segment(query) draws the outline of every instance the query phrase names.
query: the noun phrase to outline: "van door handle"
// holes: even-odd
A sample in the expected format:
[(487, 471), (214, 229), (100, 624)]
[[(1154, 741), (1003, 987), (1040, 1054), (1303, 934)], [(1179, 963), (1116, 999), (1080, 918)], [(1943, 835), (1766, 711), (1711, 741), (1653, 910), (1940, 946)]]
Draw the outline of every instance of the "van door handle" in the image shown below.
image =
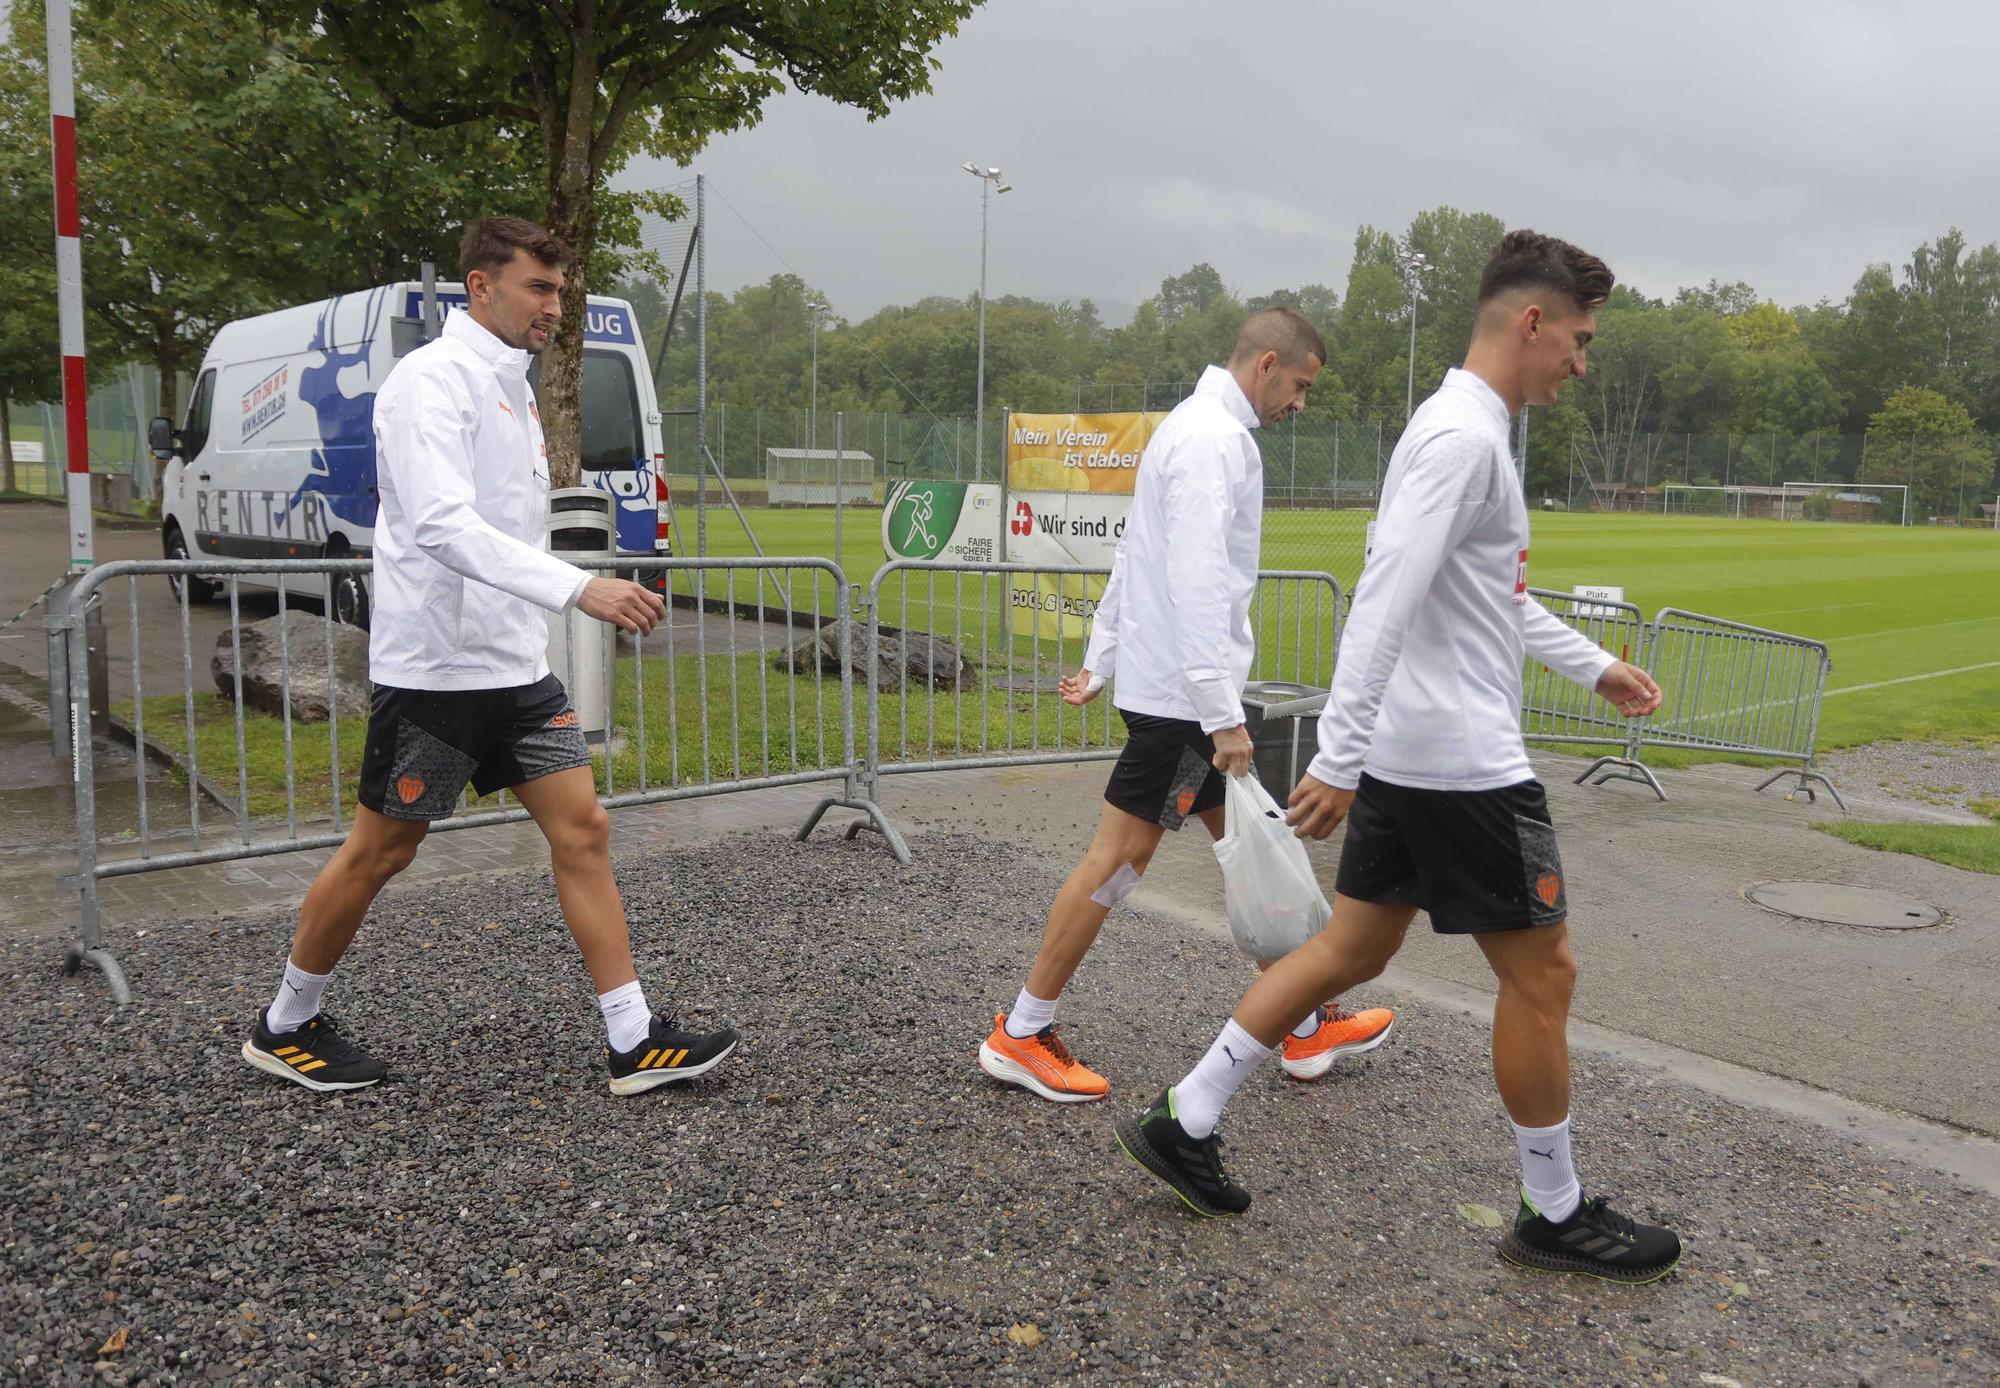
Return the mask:
[(211, 480), (211, 474), (208, 472), (203, 472), (197, 475), (200, 481), (207, 481)]

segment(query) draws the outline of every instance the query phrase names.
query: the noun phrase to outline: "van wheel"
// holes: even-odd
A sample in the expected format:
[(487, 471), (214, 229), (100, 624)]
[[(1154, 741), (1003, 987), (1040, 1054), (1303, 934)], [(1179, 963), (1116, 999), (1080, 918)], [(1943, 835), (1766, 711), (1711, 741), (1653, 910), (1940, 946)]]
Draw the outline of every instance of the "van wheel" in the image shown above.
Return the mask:
[[(331, 576), (331, 598), (329, 604), (331, 615), (336, 622), (368, 631), (370, 623), (370, 603), (365, 579), (361, 574), (345, 573)], [(325, 557), (331, 559), (345, 559), (353, 557), (350, 550), (343, 546), (328, 546)]]
[[(177, 600), (181, 597), (185, 582), (187, 600), (192, 606), (210, 603), (217, 595), (217, 585), (194, 574), (169, 574), (167, 580)], [(182, 530), (177, 524), (168, 524), (163, 533), (164, 556), (169, 560), (184, 561), (191, 558)]]

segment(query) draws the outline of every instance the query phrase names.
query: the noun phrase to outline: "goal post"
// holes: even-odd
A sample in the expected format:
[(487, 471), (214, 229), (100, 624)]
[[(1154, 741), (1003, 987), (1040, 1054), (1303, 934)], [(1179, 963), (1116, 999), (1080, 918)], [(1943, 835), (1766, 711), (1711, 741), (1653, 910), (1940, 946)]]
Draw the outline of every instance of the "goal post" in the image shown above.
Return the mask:
[(1662, 485), (1662, 510), (1665, 515), (1742, 517), (1743, 513), (1743, 488), (1735, 486), (1670, 483)]
[(769, 448), (765, 449), (768, 504), (778, 506), (868, 505), (874, 503), (875, 461), (871, 454), (856, 450)]
[(1788, 481), (1783, 484), (1782, 518), (1880, 524), (1909, 525), (1910, 521), (1910, 501), (1908, 485), (1831, 481)]

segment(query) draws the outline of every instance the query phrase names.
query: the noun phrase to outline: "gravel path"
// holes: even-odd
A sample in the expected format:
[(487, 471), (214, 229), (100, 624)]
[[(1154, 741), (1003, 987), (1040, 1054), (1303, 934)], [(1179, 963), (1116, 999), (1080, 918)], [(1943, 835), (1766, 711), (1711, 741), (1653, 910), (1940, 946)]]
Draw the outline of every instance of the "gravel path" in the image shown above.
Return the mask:
[(1894, 799), (1940, 807), (1968, 809), (1973, 801), (2000, 802), (2000, 745), (1983, 746), (1929, 742), (1884, 742), (1821, 754), (1819, 769), (1838, 785), (1864, 794), (1879, 791)]
[(247, 1071), (235, 1054), (246, 1020), (267, 992), (290, 926), (279, 916), (149, 931), (120, 945), (139, 1003), (116, 1012), (92, 981), (60, 979), (38, 941), (0, 947), (0, 1371), (29, 1383), (867, 1383), (1062, 1382), (1400, 1384), (1995, 1384), (2000, 1373), (2000, 1207), (1830, 1133), (1734, 1106), (1624, 1063), (1579, 1057), (1580, 1163), (1637, 1213), (1675, 1222), (1690, 1251), (1672, 1279), (1641, 1289), (1530, 1274), (1503, 1265), (1461, 1203), (1507, 1209), (1514, 1155), (1485, 1067), (1482, 1022), (1453, 1012), (1408, 1011), (1391, 1047), (1310, 1087), (1260, 1075), (1230, 1110), (1231, 1169), (1257, 1196), (1244, 1220), (1196, 1222), (1111, 1146), (1110, 1123), (1198, 1054), (1247, 976), (1223, 941), (1131, 912), (1119, 914), (1065, 1005), (1077, 1047), (1114, 1079), (1112, 1105), (1062, 1109), (990, 1084), (972, 1062), (994, 1008), (1012, 996), (1056, 877), (994, 844), (926, 835), (909, 869), (866, 842), (744, 840), (619, 866), (654, 1001), (679, 997), (745, 1028), (743, 1051), (698, 1089), (617, 1102), (603, 1090), (598, 1023), (544, 876), (503, 877), (385, 902), (330, 996), (330, 1010), (396, 1068), (382, 1088), (332, 1102)]

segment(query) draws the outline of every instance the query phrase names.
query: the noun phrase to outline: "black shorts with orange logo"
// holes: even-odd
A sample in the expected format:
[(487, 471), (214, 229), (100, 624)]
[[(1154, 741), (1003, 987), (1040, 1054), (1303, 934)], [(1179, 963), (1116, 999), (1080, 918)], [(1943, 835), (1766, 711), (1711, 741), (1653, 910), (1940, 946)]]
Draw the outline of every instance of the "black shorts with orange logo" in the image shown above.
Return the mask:
[(468, 783), (481, 796), (591, 763), (577, 716), (560, 681), (552, 674), (529, 686), (471, 690), (410, 690), (375, 684), (361, 772), (358, 800), (365, 808), (396, 819), (435, 821), (450, 817)]
[(1561, 863), (1543, 785), (1534, 780), (1492, 790), (1462, 791), (1409, 788), (1362, 775), (1349, 816), (1335, 887), (1339, 894), (1370, 903), (1414, 905), (1427, 911), (1437, 933), (1481, 933), (1564, 923), (1568, 912)]
[(1170, 830), (1178, 830), (1187, 817), (1221, 806), (1224, 799), (1224, 780), (1213, 764), (1213, 740), (1196, 722), (1118, 710), (1129, 734), (1105, 790), (1104, 797), (1111, 806)]

